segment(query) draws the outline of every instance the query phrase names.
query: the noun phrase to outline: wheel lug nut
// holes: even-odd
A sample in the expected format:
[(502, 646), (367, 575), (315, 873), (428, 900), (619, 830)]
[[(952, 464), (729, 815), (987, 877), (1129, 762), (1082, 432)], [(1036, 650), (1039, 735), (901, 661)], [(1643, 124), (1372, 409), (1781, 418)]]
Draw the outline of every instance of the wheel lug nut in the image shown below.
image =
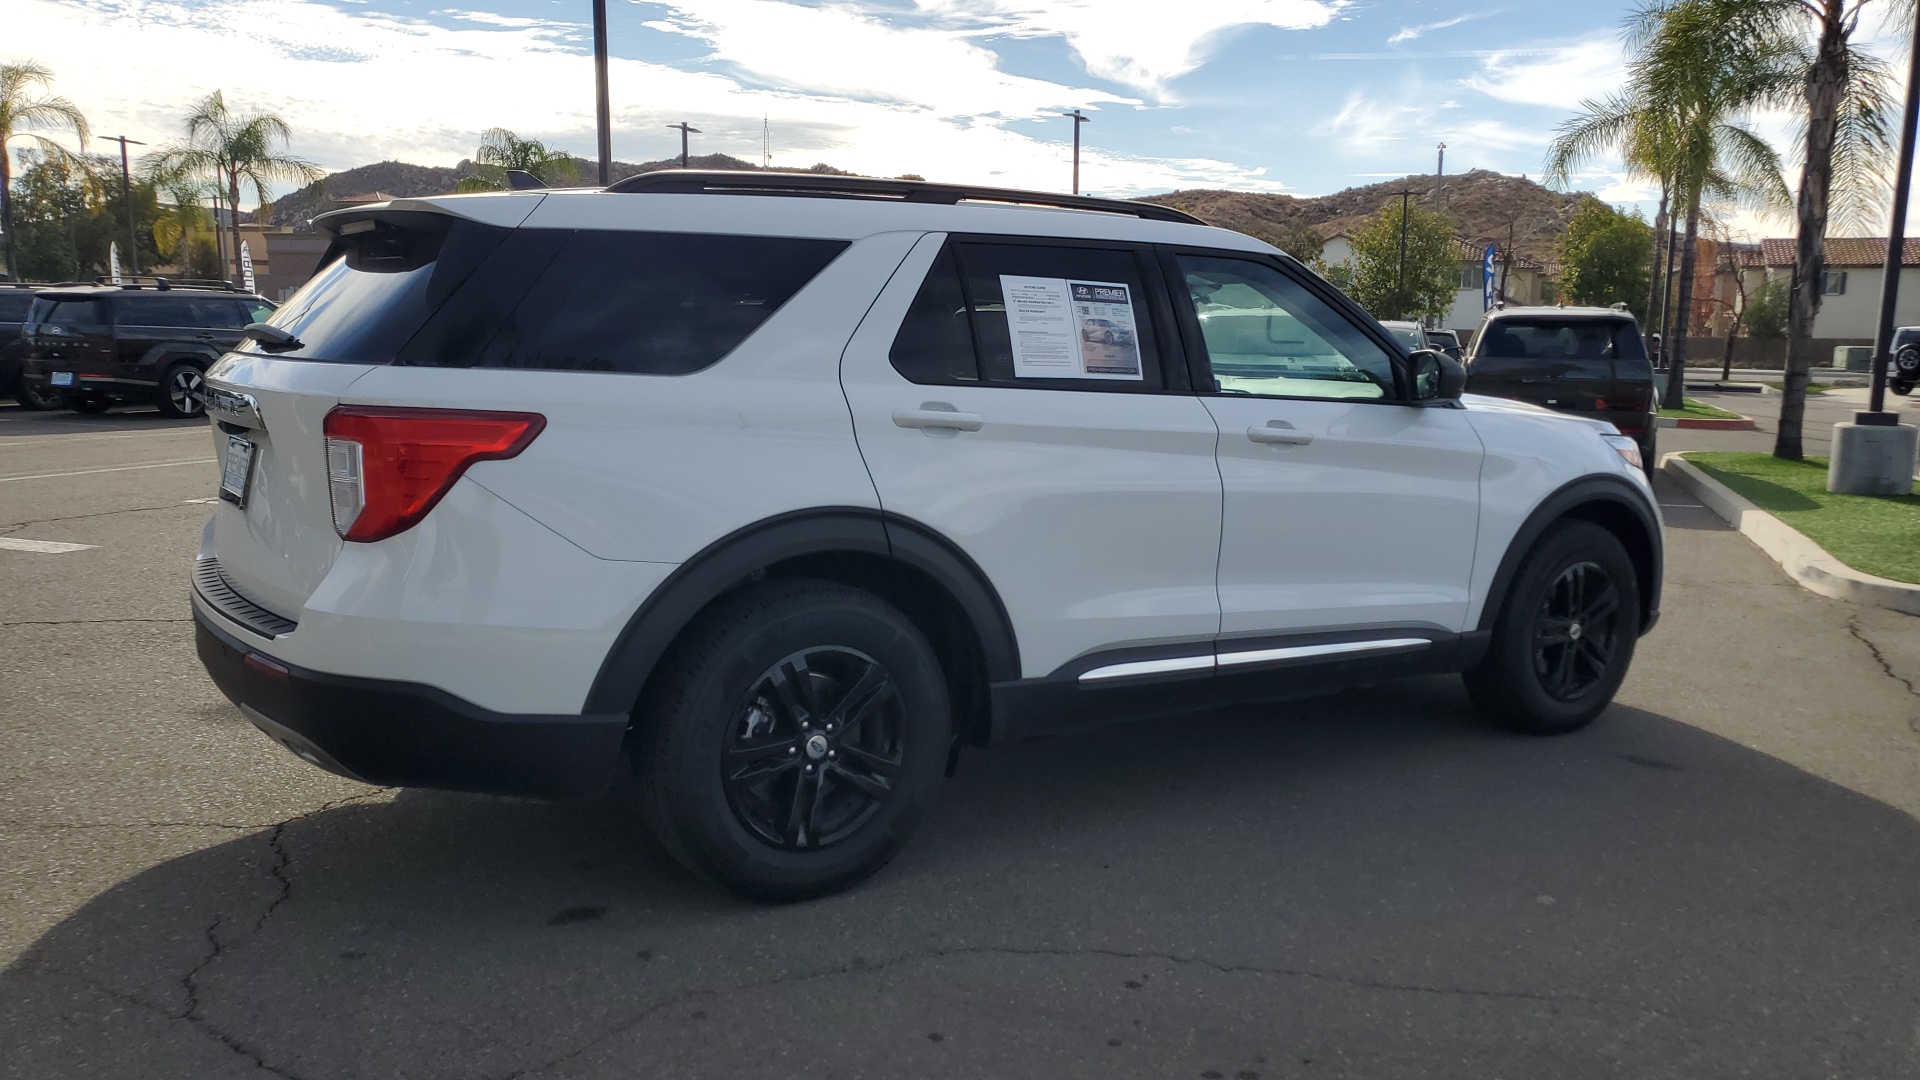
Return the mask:
[(835, 729), (835, 725), (831, 724), (827, 724), (825, 729), (828, 733), (832, 733)]
[(837, 751), (830, 751), (828, 755), (828, 759), (837, 759)]
[(815, 771), (814, 766), (808, 764), (805, 768), (805, 772), (809, 774), (813, 773)]
[(789, 755), (796, 755), (798, 751), (797, 747), (789, 747), (788, 751)]

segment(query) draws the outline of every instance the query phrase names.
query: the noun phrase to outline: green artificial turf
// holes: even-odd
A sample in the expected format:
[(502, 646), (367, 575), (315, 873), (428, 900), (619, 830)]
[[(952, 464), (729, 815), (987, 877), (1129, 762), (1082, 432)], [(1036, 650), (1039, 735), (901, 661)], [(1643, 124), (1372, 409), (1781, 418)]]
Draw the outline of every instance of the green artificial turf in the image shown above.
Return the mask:
[(1791, 462), (1760, 453), (1689, 453), (1685, 458), (1739, 494), (1801, 532), (1845, 564), (1864, 572), (1900, 581), (1920, 583), (1920, 495), (1868, 496), (1830, 493), (1826, 490), (1827, 460), (1820, 457)]
[(1659, 409), (1659, 415), (1663, 417), (1722, 419), (1741, 419), (1741, 415), (1706, 404), (1692, 398), (1685, 398), (1683, 408), (1677, 410)]

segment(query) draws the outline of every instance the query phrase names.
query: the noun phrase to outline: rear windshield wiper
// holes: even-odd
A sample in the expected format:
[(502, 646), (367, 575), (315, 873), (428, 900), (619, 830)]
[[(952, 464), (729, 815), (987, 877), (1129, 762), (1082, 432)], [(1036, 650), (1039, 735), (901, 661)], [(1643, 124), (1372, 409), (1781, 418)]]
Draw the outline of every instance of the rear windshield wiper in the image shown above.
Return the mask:
[(284, 330), (262, 322), (253, 322), (244, 327), (243, 332), (248, 336), (253, 338), (265, 349), (271, 350), (303, 348), (303, 344), (298, 338)]

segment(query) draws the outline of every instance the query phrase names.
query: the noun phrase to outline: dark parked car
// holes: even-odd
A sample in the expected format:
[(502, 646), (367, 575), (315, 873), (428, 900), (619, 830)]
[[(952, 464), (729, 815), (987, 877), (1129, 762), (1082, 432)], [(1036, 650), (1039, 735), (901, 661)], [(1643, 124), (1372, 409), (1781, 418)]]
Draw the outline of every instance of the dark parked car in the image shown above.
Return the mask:
[(25, 392), (20, 379), (25, 349), (22, 331), (36, 287), (29, 283), (0, 283), (0, 396), (14, 395), (22, 406), (28, 408), (45, 408), (54, 403)]
[(37, 291), (23, 334), (27, 353), (21, 383), (28, 393), (58, 393), (75, 412), (101, 412), (118, 403), (155, 404), (165, 416), (183, 417), (203, 414), (202, 374), (224, 352), (239, 345), (245, 325), (266, 319), (275, 306), (258, 295), (221, 289), (154, 284), (61, 287)]
[(1608, 422), (1637, 441), (1647, 468), (1654, 466), (1656, 419), (1653, 371), (1636, 320), (1627, 311), (1611, 308), (1534, 307), (1497, 309), (1488, 313), (1476, 333), (1467, 358), (1468, 392), (1523, 401)]
[(1920, 327), (1902, 327), (1897, 330), (1891, 345), (1892, 356), (1887, 376), (1887, 386), (1895, 395), (1908, 396), (1920, 382)]

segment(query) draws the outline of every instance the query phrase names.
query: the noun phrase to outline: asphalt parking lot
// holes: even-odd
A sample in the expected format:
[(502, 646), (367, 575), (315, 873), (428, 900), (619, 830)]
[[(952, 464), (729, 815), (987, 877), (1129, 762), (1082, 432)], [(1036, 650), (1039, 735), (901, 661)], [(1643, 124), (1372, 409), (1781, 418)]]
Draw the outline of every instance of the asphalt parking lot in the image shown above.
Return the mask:
[[(1310, 702), (1156, 720), (964, 756), (935, 819), (897, 863), (849, 894), (785, 908), (747, 905), (692, 881), (640, 835), (626, 794), (569, 805), (366, 787), (312, 770), (259, 736), (216, 691), (193, 658), (186, 569), (216, 485), (207, 427), (143, 412), (27, 414), (0, 407), (0, 538), (87, 546), (60, 551), (0, 550), (0, 1075), (22, 1077), (1114, 1077), (1920, 1076), (1920, 621), (1812, 596), (1686, 496), (1665, 486), (1670, 568), (1663, 623), (1642, 647), (1618, 706), (1585, 733), (1546, 741), (1482, 727), (1454, 679), (1401, 683)], [(1723, 433), (1667, 432), (1663, 447), (1706, 446)]]

